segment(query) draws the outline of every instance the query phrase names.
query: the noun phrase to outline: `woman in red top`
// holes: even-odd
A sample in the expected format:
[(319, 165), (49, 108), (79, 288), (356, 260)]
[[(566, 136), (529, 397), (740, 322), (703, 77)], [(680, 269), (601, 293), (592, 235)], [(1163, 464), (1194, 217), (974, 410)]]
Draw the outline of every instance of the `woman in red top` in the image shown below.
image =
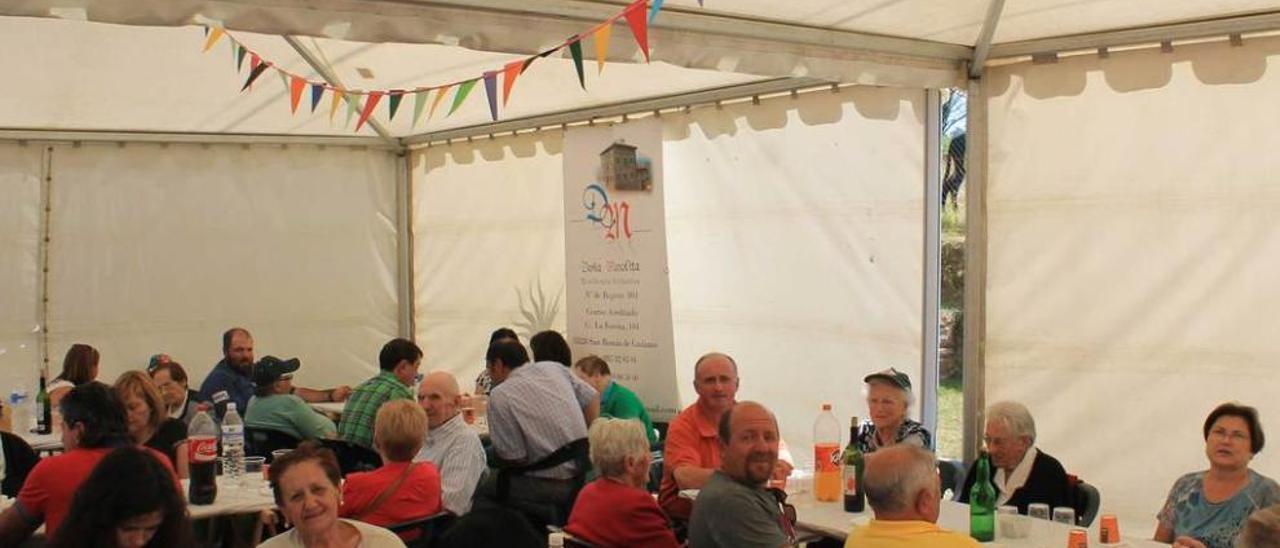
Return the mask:
[(380, 468), (370, 472), (349, 474), (343, 484), (340, 516), (385, 527), (429, 516), (442, 511), (441, 480), (436, 467), (430, 462), (413, 463), (413, 459), (424, 443), (427, 430), (427, 418), (424, 410), (411, 400), (393, 400), (383, 405), (376, 414), (374, 430), (374, 446), (385, 464)]
[(674, 548), (679, 546), (666, 516), (645, 488), (648, 479), (651, 460), (648, 441), (643, 424), (636, 420), (600, 418), (593, 423), (589, 431), (590, 457), (593, 465), (600, 472), (600, 478), (584, 487), (578, 496), (565, 530), (570, 534), (601, 548), (618, 547)]

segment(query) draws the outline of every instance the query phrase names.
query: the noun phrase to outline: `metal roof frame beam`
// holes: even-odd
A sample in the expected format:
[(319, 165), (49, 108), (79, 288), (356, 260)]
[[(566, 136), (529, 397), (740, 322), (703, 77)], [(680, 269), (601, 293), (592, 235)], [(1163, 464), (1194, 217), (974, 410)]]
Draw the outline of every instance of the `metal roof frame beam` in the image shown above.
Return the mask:
[(0, 140), (7, 141), (51, 142), (103, 142), (126, 143), (275, 145), (297, 145), (363, 147), (375, 149), (400, 150), (399, 143), (392, 145), (380, 138), (370, 137), (313, 136), (281, 134), (247, 134), (225, 133), (88, 130), (76, 130), (21, 128), (0, 128)]
[(991, 47), (989, 59), (1001, 59), (1076, 51), (1083, 51), (1185, 40), (1280, 30), (1280, 10), (1247, 15), (1088, 33), (996, 44)]

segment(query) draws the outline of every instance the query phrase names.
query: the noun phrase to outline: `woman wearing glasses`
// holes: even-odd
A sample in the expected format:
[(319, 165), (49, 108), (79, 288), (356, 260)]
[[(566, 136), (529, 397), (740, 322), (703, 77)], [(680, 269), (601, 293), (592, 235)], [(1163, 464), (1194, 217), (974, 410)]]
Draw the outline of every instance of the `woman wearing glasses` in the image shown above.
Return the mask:
[(1172, 544), (1175, 548), (1230, 548), (1244, 521), (1256, 510), (1280, 502), (1280, 484), (1248, 468), (1250, 461), (1263, 448), (1265, 440), (1256, 408), (1233, 403), (1224, 403), (1210, 413), (1203, 426), (1206, 453), (1210, 469), (1184, 475), (1175, 482), (1159, 514), (1155, 540)]

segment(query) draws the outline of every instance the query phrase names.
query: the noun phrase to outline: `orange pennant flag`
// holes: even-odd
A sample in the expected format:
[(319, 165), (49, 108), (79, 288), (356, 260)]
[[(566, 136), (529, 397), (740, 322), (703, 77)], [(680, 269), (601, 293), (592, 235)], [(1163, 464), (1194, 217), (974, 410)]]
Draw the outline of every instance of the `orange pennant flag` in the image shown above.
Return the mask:
[(211, 28), (202, 52), (207, 52), (222, 38), (225, 32), (223, 28), (219, 26), (216, 26)]
[(356, 126), (355, 131), (358, 132), (372, 114), (377, 104), (385, 93), (381, 92), (371, 92), (367, 97), (366, 103), (362, 112), (361, 113)]
[(432, 119), (435, 111), (449, 90), (453, 86), (451, 84), (437, 89), (437, 95), (431, 105), (428, 115), (428, 120)]
[(334, 116), (345, 96), (345, 92), (340, 89), (335, 89), (332, 95), (332, 100), (329, 115), (329, 120), (332, 125)]
[(631, 29), (635, 39), (645, 56), (646, 62), (649, 62), (649, 49), (647, 35), (647, 21), (645, 7), (648, 0), (637, 0), (625, 9), (623, 13)]
[(598, 74), (602, 73), (608, 53), (608, 48), (612, 26), (612, 21), (609, 21), (594, 32), (594, 42), (598, 67)]
[(306, 87), (307, 82), (298, 76), (292, 76), (290, 83), (290, 90), (291, 112), (295, 114), (301, 98), (302, 93)]
[(522, 60), (506, 64), (503, 71), (503, 106), (505, 107), (512, 89), (516, 80), (523, 70), (526, 60)]

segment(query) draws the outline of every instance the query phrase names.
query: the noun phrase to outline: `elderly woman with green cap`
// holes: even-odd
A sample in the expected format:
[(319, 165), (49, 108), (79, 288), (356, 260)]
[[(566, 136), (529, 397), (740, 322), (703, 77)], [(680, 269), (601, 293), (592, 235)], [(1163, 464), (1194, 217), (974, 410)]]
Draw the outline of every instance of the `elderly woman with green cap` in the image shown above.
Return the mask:
[(901, 443), (907, 443), (933, 450), (932, 434), (920, 423), (906, 417), (914, 398), (909, 377), (905, 374), (890, 368), (869, 375), (864, 378), (869, 420), (863, 422), (856, 440), (857, 446), (864, 454), (871, 453), (881, 448)]

